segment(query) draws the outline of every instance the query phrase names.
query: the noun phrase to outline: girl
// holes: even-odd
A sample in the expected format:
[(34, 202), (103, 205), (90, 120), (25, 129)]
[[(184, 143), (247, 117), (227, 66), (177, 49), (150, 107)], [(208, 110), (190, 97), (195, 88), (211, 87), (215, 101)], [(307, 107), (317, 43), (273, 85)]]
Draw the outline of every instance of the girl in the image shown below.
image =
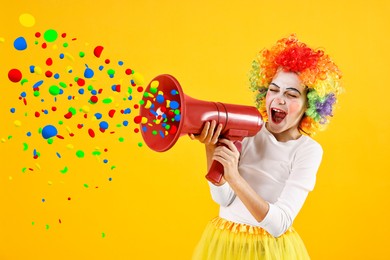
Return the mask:
[(311, 49), (293, 35), (277, 42), (272, 48), (261, 51), (253, 63), (250, 78), (251, 88), (256, 94), (256, 104), (266, 123), (256, 136), (243, 139), (241, 155), (233, 143), (226, 139), (218, 139), (223, 128), (214, 121), (206, 123), (201, 134), (197, 136), (189, 135), (193, 139), (198, 140), (205, 145), (208, 169), (214, 159), (224, 166), (224, 176), (219, 183), (209, 183), (212, 199), (220, 205), (219, 216), (211, 221), (206, 228), (203, 235), (194, 252), (193, 259), (211, 259), (215, 260), (234, 259), (310, 259), (301, 238), (291, 225), (303, 205), (309, 192), (314, 188), (317, 173), (322, 157), (322, 147), (310, 137), (318, 130), (322, 130), (328, 123), (332, 115), (336, 99), (341, 89), (340, 83), (341, 73), (338, 68), (322, 50)]

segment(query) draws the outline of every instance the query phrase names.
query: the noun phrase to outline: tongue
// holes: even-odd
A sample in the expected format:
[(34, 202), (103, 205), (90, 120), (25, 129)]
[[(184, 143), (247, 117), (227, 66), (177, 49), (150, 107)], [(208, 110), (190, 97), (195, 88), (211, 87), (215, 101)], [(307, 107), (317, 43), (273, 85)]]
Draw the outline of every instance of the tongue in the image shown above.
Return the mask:
[(286, 114), (287, 113), (281, 112), (276, 112), (276, 110), (273, 114), (273, 120), (275, 123), (279, 123), (285, 118)]

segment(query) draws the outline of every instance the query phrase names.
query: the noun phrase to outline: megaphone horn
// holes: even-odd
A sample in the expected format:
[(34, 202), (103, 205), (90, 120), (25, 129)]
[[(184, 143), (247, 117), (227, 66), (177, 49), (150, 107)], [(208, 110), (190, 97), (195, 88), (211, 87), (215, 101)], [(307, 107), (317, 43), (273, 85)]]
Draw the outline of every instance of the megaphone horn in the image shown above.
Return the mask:
[[(256, 107), (238, 105), (215, 102), (211, 102), (194, 99), (184, 94), (178, 81), (172, 75), (164, 74), (156, 77), (151, 81), (145, 90), (140, 109), (140, 114), (135, 118), (135, 122), (141, 124), (141, 133), (144, 140), (148, 147), (157, 152), (163, 152), (168, 150), (176, 143), (180, 136), (191, 134), (200, 134), (203, 128), (205, 122), (213, 120), (222, 125), (221, 137), (229, 139), (233, 141), (242, 141), (243, 137), (253, 136), (262, 128), (263, 124), (262, 117)], [(215, 160), (206, 177), (210, 181), (214, 183), (220, 182), (223, 172), (223, 167)]]

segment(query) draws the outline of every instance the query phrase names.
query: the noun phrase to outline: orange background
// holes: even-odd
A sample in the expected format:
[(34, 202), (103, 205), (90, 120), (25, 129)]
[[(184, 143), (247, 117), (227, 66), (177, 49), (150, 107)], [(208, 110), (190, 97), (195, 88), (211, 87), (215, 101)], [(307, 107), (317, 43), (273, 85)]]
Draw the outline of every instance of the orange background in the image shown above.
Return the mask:
[[(181, 138), (174, 148), (164, 153), (157, 153), (138, 145), (142, 140), (139, 134), (134, 134), (131, 128), (118, 130), (114, 135), (100, 135), (93, 139), (81, 134), (71, 139), (74, 149), (67, 149), (68, 139), (48, 145), (36, 132), (40, 125), (59, 121), (54, 112), (37, 120), (32, 116), (19, 116), (8, 112), (11, 107), (22, 110), (26, 107), (17, 99), (22, 87), (7, 80), (7, 72), (14, 67), (28, 68), (29, 62), (43, 58), (32, 52), (27, 59), (8, 47), (16, 37), (52, 28), (78, 38), (78, 41), (106, 47), (104, 54), (115, 59), (121, 59), (144, 76), (146, 84), (157, 74), (170, 73), (178, 79), (187, 95), (199, 99), (229, 103), (252, 105), (253, 96), (248, 87), (248, 73), (252, 59), (260, 49), (271, 46), (278, 39), (294, 32), (303, 41), (314, 47), (324, 47), (343, 71), (346, 92), (341, 96), (336, 115), (327, 130), (315, 137), (323, 146), (325, 154), (319, 172), (316, 186), (293, 224), (302, 237), (313, 259), (384, 259), (388, 256), (387, 242), (389, 211), (387, 207), (389, 196), (390, 172), (387, 166), (390, 128), (386, 85), (390, 63), (389, 45), (390, 3), (386, 1), (304, 1), (148, 1), (18, 1), (5, 3), (0, 11), (2, 24), (0, 31), (0, 112), (2, 125), (0, 129), (0, 204), (2, 208), (0, 219), (0, 259), (189, 259), (207, 221), (218, 214), (218, 207), (211, 200), (205, 178), (205, 159), (203, 147), (185, 137)], [(89, 154), (94, 147), (107, 147), (110, 163), (106, 165)], [(31, 159), (32, 150), (24, 151), (22, 143), (27, 141), (38, 147), (42, 155), (39, 161)], [(37, 21), (32, 28), (23, 27), (18, 20), (22, 13), (32, 14)], [(84, 149), (88, 154), (82, 160), (74, 155), (76, 149)], [(41, 108), (37, 104), (27, 106), (31, 113)], [(69, 167), (67, 175), (59, 172), (65, 165)], [(29, 140), (25, 133), (29, 128), (34, 134)], [(53, 153), (58, 150), (64, 155), (60, 160)], [(16, 119), (22, 122), (22, 127), (13, 126)], [(33, 167), (33, 171), (22, 172), (23, 167)], [(120, 136), (125, 138), (124, 142), (117, 141)]]

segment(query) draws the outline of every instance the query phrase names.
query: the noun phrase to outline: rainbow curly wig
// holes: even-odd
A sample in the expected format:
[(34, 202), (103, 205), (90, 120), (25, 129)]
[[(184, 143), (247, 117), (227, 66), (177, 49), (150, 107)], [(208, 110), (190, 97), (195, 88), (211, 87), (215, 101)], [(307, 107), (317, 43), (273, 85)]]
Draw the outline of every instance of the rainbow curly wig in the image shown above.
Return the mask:
[(300, 123), (299, 127), (300, 131), (309, 135), (313, 135), (319, 130), (323, 130), (332, 116), (338, 96), (342, 92), (341, 81), (342, 74), (337, 66), (324, 51), (312, 49), (297, 39), (295, 35), (291, 35), (278, 41), (272, 48), (263, 50), (259, 52), (256, 58), (252, 63), (252, 68), (250, 72), (250, 89), (256, 93), (255, 100), (257, 106), (264, 119), (268, 120), (265, 104), (265, 100), (268, 87), (279, 68), (285, 71), (296, 72), (302, 82), (308, 89), (307, 93), (308, 107)]

